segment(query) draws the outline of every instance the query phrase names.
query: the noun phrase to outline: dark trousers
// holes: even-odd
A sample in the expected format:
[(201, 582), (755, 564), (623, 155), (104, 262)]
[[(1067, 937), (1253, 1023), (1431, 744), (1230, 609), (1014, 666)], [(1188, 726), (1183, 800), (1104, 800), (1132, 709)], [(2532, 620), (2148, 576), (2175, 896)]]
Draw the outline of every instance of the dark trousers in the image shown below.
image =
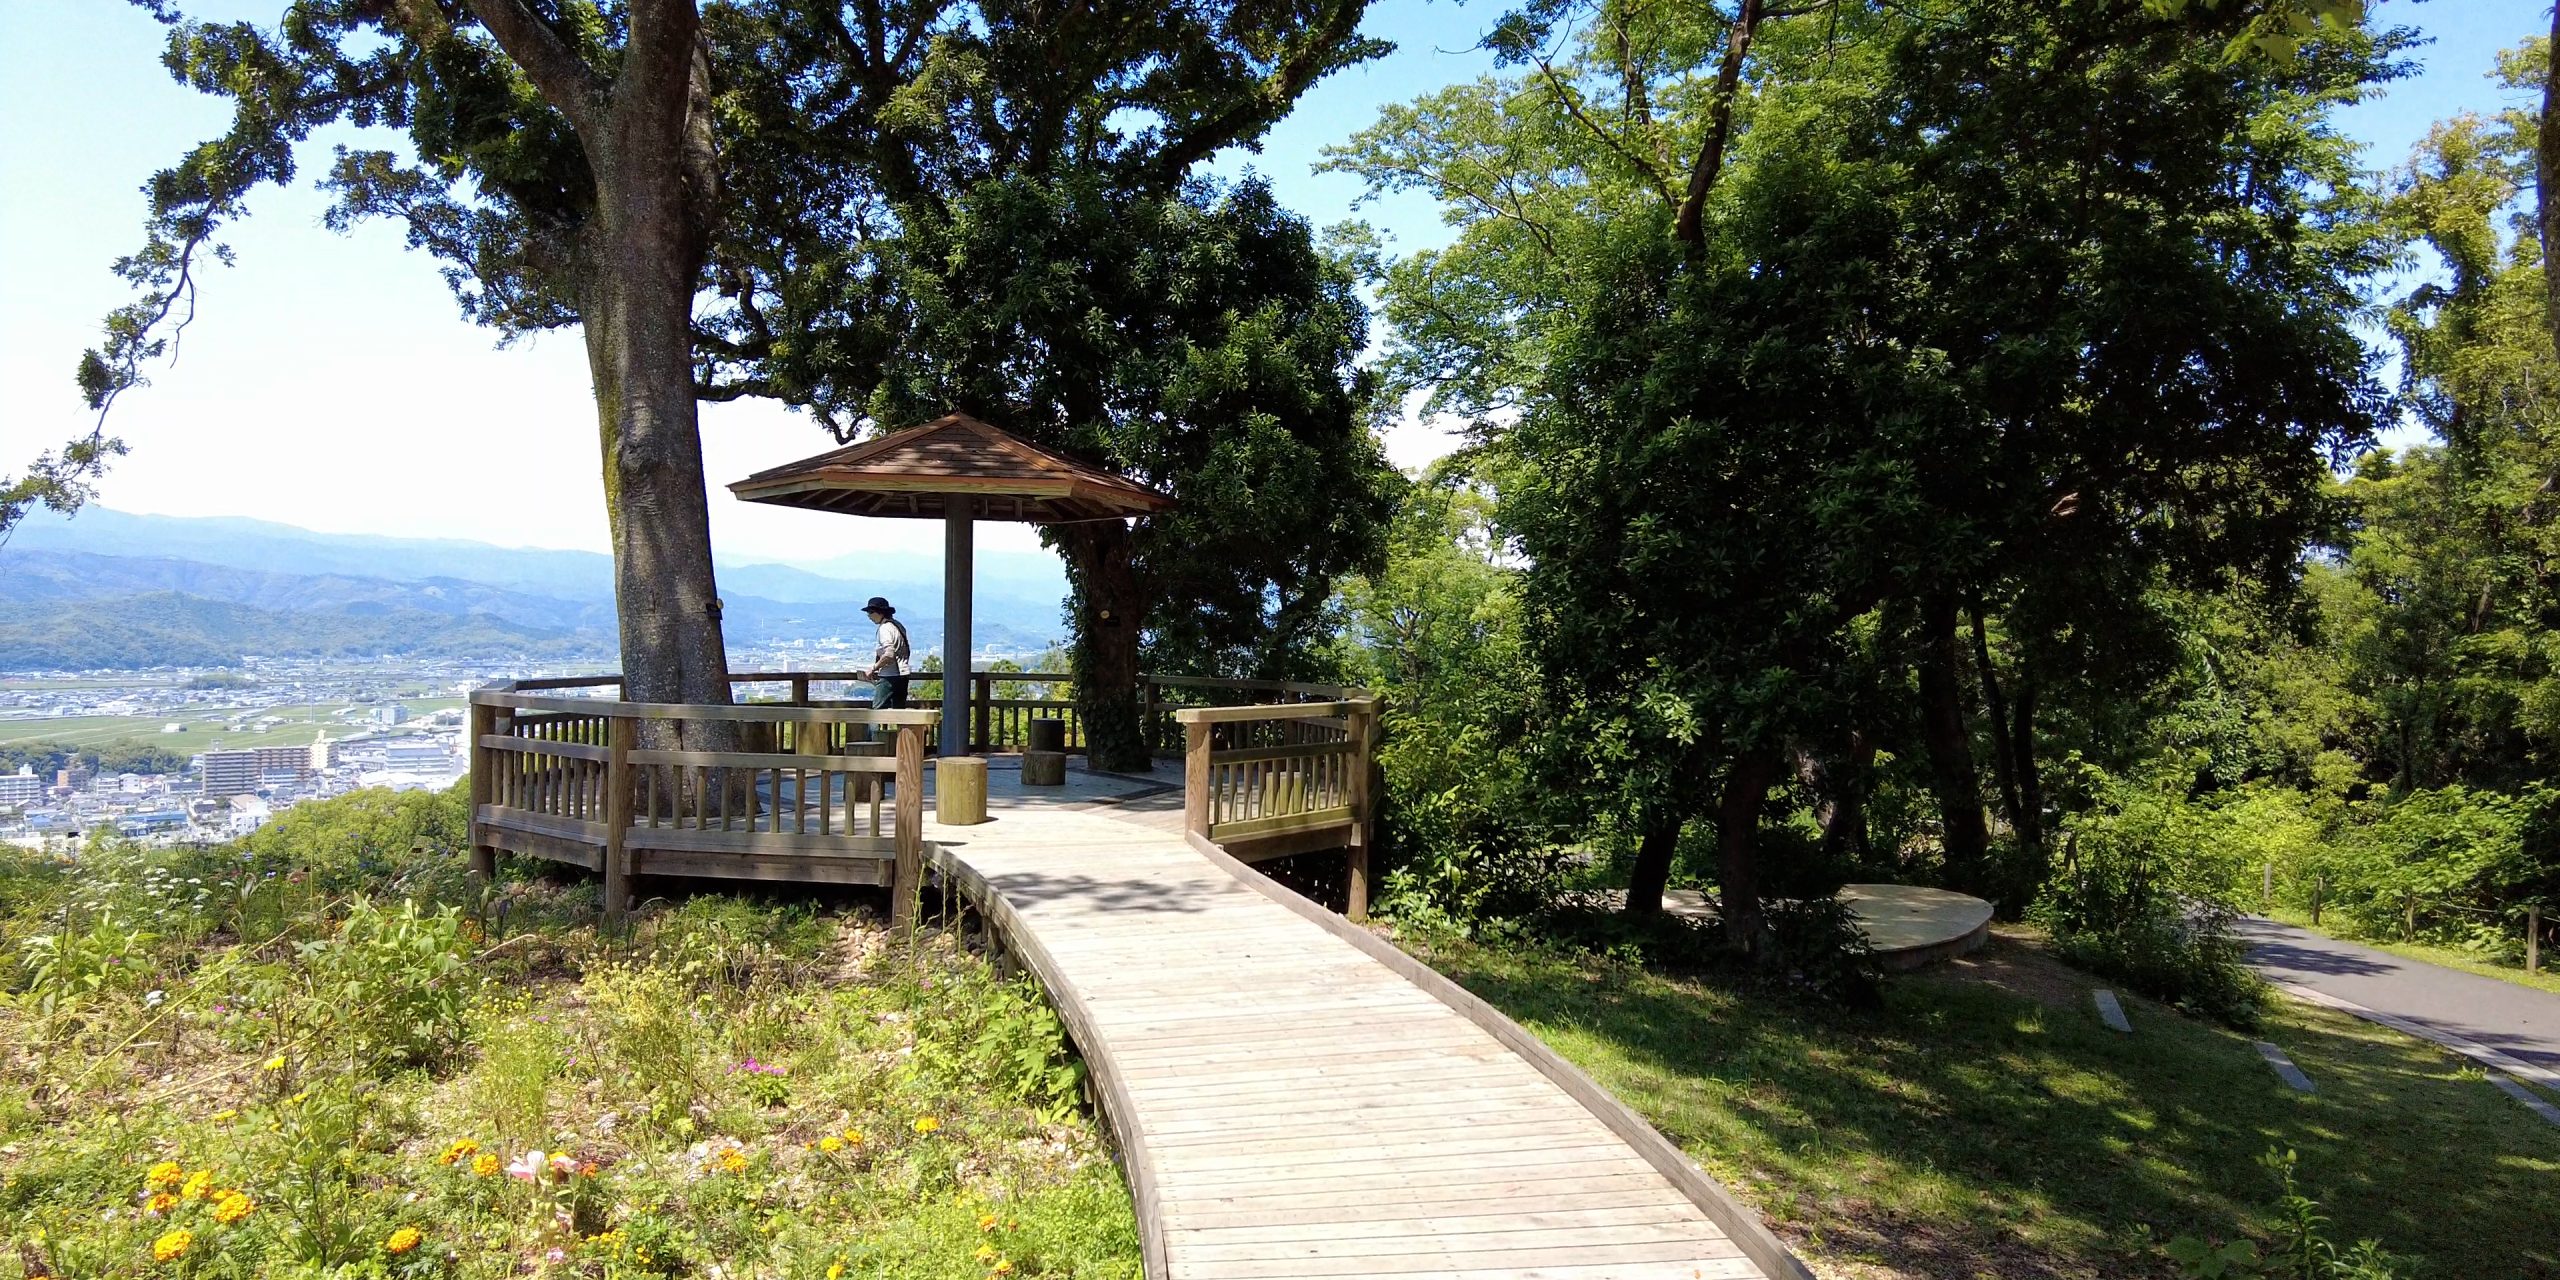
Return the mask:
[(873, 683), (872, 709), (893, 709), (902, 708), (906, 705), (910, 677), (903, 674), (877, 678)]

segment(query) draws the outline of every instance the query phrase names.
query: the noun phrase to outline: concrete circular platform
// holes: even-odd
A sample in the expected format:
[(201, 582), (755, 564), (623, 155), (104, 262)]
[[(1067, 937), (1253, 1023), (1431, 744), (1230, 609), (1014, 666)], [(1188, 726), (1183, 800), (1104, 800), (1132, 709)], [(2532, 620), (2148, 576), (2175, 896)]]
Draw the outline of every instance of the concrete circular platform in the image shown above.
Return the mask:
[[(1993, 908), (1986, 900), (1946, 890), (1900, 884), (1849, 884), (1836, 895), (1850, 908), (1880, 967), (1895, 971), (1909, 970), (1976, 950), (1986, 943)], [(1677, 889), (1665, 891), (1665, 907), (1675, 915), (1711, 920), (1717, 912), (1711, 900), (1697, 890)]]

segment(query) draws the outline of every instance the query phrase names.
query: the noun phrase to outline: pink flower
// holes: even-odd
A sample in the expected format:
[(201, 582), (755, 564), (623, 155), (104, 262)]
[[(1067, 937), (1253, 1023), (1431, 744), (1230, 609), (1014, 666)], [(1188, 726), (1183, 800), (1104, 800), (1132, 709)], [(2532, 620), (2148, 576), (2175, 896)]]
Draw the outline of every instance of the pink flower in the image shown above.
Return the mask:
[(566, 1261), (567, 1257), (565, 1250), (559, 1247), (553, 1247), (546, 1252), (545, 1257), (546, 1262), (553, 1264), (558, 1264)]
[(507, 1175), (518, 1180), (531, 1182), (536, 1180), (545, 1167), (547, 1155), (539, 1149), (527, 1152), (504, 1168)]
[(553, 1153), (549, 1160), (549, 1167), (552, 1174), (561, 1180), (565, 1180), (576, 1172), (578, 1162), (564, 1153)]

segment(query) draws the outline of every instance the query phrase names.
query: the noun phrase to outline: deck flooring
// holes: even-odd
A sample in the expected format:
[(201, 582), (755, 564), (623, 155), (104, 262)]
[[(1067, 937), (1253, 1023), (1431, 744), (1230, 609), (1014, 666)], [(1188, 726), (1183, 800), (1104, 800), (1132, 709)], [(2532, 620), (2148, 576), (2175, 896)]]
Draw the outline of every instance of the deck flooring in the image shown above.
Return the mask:
[(998, 800), (986, 825), (927, 828), (929, 856), (982, 897), (999, 898), (1008, 928), (1058, 1000), (1105, 1089), (1152, 1253), (1149, 1272), (1177, 1280), (1210, 1278), (1435, 1277), (1471, 1280), (1699, 1280), (1766, 1275), (1700, 1205), (1564, 1087), (1469, 1016), (1189, 846), (1161, 805), (1122, 812)]

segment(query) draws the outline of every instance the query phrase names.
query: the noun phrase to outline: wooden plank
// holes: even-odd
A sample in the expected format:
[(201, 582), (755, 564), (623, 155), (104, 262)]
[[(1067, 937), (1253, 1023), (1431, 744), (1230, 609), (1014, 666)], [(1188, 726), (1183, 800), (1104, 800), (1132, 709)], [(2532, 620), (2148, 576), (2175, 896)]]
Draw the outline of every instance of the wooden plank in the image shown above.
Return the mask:
[[(1494, 1266), (1445, 1266), (1435, 1261), (1424, 1273), (1441, 1280), (1735, 1280), (1762, 1274), (1747, 1258), (1726, 1258), (1702, 1260), (1642, 1261), (1623, 1259), (1581, 1263), (1514, 1264), (1514, 1259)], [(1344, 1275), (1378, 1276), (1416, 1273), (1381, 1270), (1344, 1270), (1317, 1263), (1238, 1264), (1213, 1262), (1195, 1266), (1179, 1262), (1171, 1274), (1173, 1280), (1325, 1280)]]
[(534, 756), (543, 756), (602, 762), (608, 758), (606, 748), (576, 743), (527, 738), (509, 734), (485, 733), (477, 739), (480, 746), (488, 750)]
[(1704, 1223), (1703, 1215), (1684, 1199), (1671, 1195), (1655, 1202), (1613, 1203), (1592, 1207), (1523, 1212), (1503, 1201), (1456, 1203), (1452, 1211), (1377, 1218), (1209, 1227), (1183, 1227), (1168, 1231), (1168, 1242), (1182, 1248), (1266, 1242), (1381, 1240), (1392, 1244), (1400, 1236), (1455, 1234), (1504, 1226), (1516, 1228), (1579, 1228), (1620, 1225), (1639, 1226), (1686, 1222)]
[(1435, 1271), (1474, 1261), (1461, 1255), (1499, 1253), (1514, 1261), (1559, 1250), (1587, 1250), (1581, 1261), (1597, 1261), (1622, 1247), (1684, 1244), (1690, 1248), (1660, 1260), (1697, 1259), (1712, 1253), (1738, 1257), (1738, 1251), (1699, 1215), (1683, 1220), (1538, 1227), (1511, 1223), (1496, 1228), (1479, 1221), (1455, 1230), (1418, 1230), (1406, 1239), (1383, 1239), (1373, 1235), (1281, 1241), (1185, 1239), (1176, 1253), (1187, 1264), (1218, 1262), (1255, 1263), (1288, 1259), (1368, 1260), (1378, 1275), (1421, 1269)]
[(1252, 748), (1234, 748), (1214, 750), (1212, 759), (1219, 763), (1236, 764), (1275, 761), (1300, 761), (1353, 754), (1358, 750), (1357, 744), (1347, 741), (1330, 743), (1297, 744)]
[(606, 843), (603, 824), (555, 815), (492, 805), (484, 807), (478, 815), (478, 821), (484, 826), (525, 832), (602, 847)]
[(633, 793), (630, 761), (635, 731), (634, 722), (620, 716), (610, 720), (608, 755), (605, 773), (606, 800), (605, 827), (606, 844), (601, 853), (605, 918), (619, 922), (627, 906), (630, 893), (630, 863), (625, 836), (631, 825)]
[(720, 752), (680, 750), (636, 750), (631, 753), (631, 763), (646, 765), (668, 765), (739, 769), (743, 770), (821, 768), (832, 772), (894, 774), (896, 767), (895, 760), (865, 756), (825, 754), (816, 758), (824, 763), (815, 763), (808, 753)]
[(1343, 831), (1346, 839), (1355, 817), (1348, 805), (1317, 810), (1247, 818), (1214, 825), (1208, 831), (1209, 838), (1220, 841), (1262, 838), (1299, 831), (1322, 829)]
[(788, 832), (642, 827), (632, 828), (625, 837), (626, 846), (636, 849), (704, 854), (772, 856), (790, 854), (821, 856), (893, 857), (896, 842), (885, 837), (804, 835)]
[(629, 852), (633, 874), (752, 880), (770, 882), (850, 885), (884, 885), (889, 883), (892, 861), (886, 858), (811, 854), (746, 854), (683, 852), (647, 847), (634, 843)]
[(1315, 703), (1254, 705), (1226, 707), (1186, 707), (1173, 712), (1174, 719), (1181, 724), (1207, 724), (1320, 719), (1348, 716), (1357, 704), (1349, 700)]
[(483, 824), (477, 837), (491, 848), (594, 870), (601, 865), (602, 846), (539, 833)]

